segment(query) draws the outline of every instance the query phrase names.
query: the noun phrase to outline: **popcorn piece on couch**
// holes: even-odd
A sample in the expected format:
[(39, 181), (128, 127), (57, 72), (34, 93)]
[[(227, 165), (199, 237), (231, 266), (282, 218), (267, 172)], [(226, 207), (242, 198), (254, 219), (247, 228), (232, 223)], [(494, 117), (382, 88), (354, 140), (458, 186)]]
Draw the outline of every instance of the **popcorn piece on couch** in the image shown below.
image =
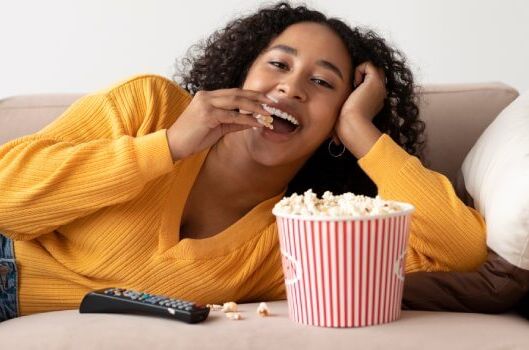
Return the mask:
[(212, 311), (221, 311), (223, 310), (223, 306), (222, 305), (214, 304), (207, 304), (206, 306)]
[(266, 303), (265, 302), (261, 302), (258, 307), (257, 310), (258, 315), (262, 317), (266, 317), (270, 315), (270, 312), (268, 307)]
[(238, 312), (226, 312), (225, 314), (228, 319), (233, 320), (242, 320), (242, 315)]
[(223, 304), (223, 306), (222, 311), (226, 313), (229, 312), (237, 312), (238, 308), (236, 303), (234, 302), (227, 302)]

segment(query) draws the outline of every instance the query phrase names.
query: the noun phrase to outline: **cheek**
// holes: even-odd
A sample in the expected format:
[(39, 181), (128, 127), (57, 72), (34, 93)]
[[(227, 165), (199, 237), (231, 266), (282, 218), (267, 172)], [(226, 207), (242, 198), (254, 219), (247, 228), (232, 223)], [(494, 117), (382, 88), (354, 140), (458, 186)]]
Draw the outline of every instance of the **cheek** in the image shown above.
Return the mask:
[(248, 77), (244, 82), (242, 88), (248, 90), (257, 90), (257, 91), (261, 90), (261, 87), (264, 86), (264, 80), (262, 79), (258, 79), (255, 77)]
[(316, 126), (327, 129), (332, 127), (336, 123), (342, 104), (338, 101), (333, 101), (328, 99), (324, 99), (316, 104), (312, 110), (313, 119)]
[(265, 86), (267, 82), (269, 82), (270, 78), (263, 72), (255, 69), (250, 69), (244, 81), (243, 85), (243, 89), (255, 90), (259, 90)]

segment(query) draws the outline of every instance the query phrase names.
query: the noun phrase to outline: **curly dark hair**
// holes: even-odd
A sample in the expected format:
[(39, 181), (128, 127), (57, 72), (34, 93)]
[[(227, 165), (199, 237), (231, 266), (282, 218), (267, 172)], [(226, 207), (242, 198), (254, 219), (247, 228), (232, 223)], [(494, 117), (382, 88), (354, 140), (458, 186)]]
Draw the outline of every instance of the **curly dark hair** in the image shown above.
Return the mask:
[[(351, 28), (341, 20), (334, 18), (328, 18), (320, 12), (309, 9), (305, 6), (292, 7), (288, 2), (282, 2), (272, 6), (262, 8), (252, 15), (233, 20), (226, 27), (215, 32), (206, 40), (191, 47), (186, 57), (176, 64), (176, 73), (172, 78), (193, 95), (199, 90), (212, 90), (237, 87), (242, 87), (251, 64), (273, 39), (291, 25), (300, 22), (314, 22), (328, 26), (343, 40), (351, 57), (353, 70), (350, 78), (352, 87), (355, 67), (366, 61), (372, 61), (375, 66), (383, 68), (387, 81), (386, 89), (388, 96), (381, 111), (373, 119), (374, 125), (382, 132), (386, 133), (410, 154), (421, 158), (424, 145), (423, 133), (425, 128), (424, 122), (419, 119), (418, 103), (412, 73), (405, 63), (405, 58), (403, 54), (387, 45), (384, 39), (371, 30), (356, 27)], [(357, 160), (348, 150), (340, 157), (334, 158), (327, 152), (330, 139), (326, 139), (308, 160), (288, 185), (286, 195), (301, 193), (310, 188), (320, 196), (327, 190), (336, 193), (350, 192), (372, 196), (377, 194), (376, 186), (357, 164)]]

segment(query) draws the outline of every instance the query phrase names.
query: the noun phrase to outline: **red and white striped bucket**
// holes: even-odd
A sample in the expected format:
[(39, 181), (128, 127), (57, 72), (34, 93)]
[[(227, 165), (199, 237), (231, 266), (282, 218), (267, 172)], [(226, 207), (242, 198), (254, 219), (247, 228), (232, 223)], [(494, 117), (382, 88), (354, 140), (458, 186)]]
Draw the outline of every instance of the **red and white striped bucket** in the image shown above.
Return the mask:
[(404, 267), (411, 217), (414, 207), (407, 203), (398, 202), (406, 209), (397, 213), (358, 218), (304, 217), (297, 215), (276, 215), (290, 318), (301, 324), (329, 327), (359, 327), (387, 323), (400, 318), (401, 305), (404, 276)]

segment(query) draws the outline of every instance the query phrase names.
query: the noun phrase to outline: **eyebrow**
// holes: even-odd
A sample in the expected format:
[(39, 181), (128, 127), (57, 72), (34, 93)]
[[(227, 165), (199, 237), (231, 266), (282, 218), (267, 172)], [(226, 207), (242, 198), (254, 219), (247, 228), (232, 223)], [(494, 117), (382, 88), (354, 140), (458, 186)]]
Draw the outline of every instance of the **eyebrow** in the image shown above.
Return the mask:
[[(337, 66), (330, 62), (322, 59), (317, 61), (316, 64), (333, 72), (340, 77), (341, 80), (343, 80), (343, 75), (339, 68)], [(298, 53), (297, 49), (294, 48), (287, 45), (282, 44), (278, 44), (268, 49), (267, 51), (270, 51), (276, 49), (280, 50), (288, 54), (290, 54), (296, 57)]]

